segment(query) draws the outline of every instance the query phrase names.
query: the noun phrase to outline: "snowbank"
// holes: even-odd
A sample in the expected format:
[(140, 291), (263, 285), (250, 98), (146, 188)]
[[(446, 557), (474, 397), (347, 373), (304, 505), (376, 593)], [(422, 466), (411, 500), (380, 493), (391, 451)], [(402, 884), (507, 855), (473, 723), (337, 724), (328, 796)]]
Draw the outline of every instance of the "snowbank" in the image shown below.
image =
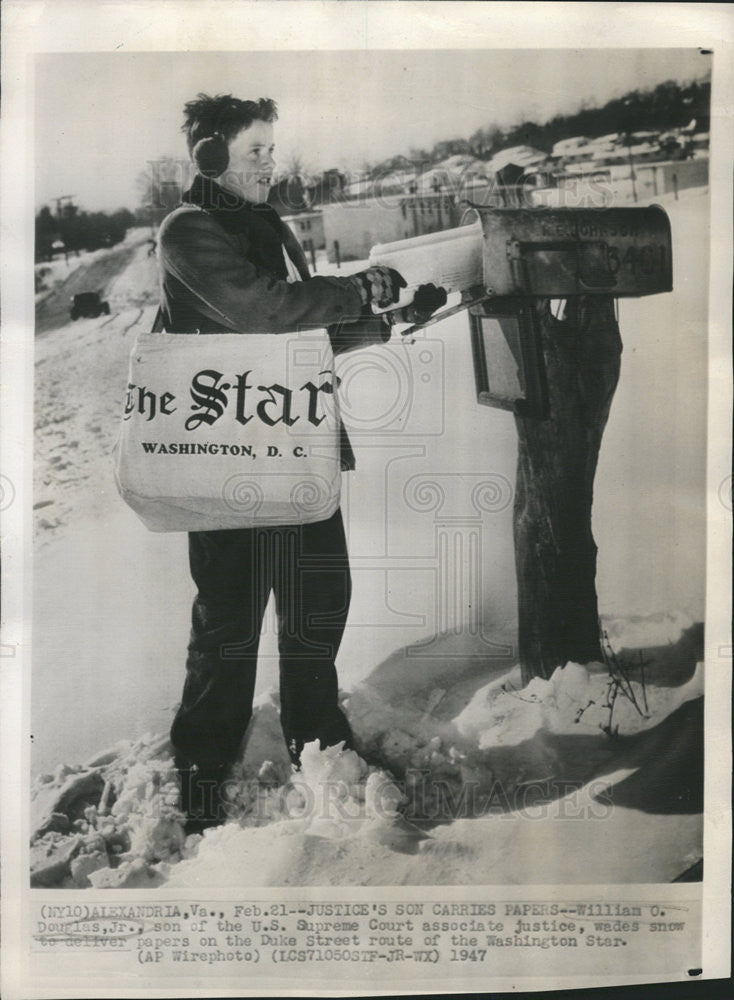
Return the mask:
[(62, 767), (37, 779), (34, 790), (34, 884), (68, 887), (222, 887), (235, 885), (434, 884), (673, 880), (701, 858), (702, 669), (692, 658), (685, 631), (671, 644), (688, 679), (676, 686), (642, 683), (641, 668), (616, 657), (610, 664), (566, 664), (547, 680), (535, 679), (522, 688), (516, 666), (479, 687), (476, 666), (468, 663), (456, 679), (465, 704), (444, 710), (431, 673), (408, 680), (398, 667), (378, 669), (343, 700), (354, 726), (360, 753), (310, 744), (304, 749), (301, 772), (290, 774), (273, 692), (259, 698), (242, 758), (226, 786), (228, 822), (202, 835), (185, 836), (167, 738), (149, 736), (134, 744), (119, 744), (82, 767)]
[(644, 685), (644, 668), (637, 670), (638, 678), (626, 683), (612, 676), (604, 664), (581, 665), (570, 663), (556, 669), (549, 680), (536, 678), (520, 691), (517, 686), (517, 671), (502, 683), (494, 682), (479, 691), (455, 722), (460, 732), (476, 741), (480, 749), (504, 745), (516, 745), (524, 740), (531, 739), (543, 728), (551, 733), (571, 735), (576, 732), (591, 734), (618, 730), (627, 735), (654, 727), (687, 700), (703, 696), (703, 665), (698, 663), (694, 676), (679, 689)]

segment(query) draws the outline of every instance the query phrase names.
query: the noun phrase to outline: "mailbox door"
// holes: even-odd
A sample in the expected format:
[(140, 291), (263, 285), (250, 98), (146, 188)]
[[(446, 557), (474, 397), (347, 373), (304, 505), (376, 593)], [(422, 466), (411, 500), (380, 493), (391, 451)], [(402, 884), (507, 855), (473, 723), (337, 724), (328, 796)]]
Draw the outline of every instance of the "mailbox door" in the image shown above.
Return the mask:
[(477, 398), (480, 404), (512, 411), (521, 416), (544, 419), (548, 412), (547, 388), (538, 327), (532, 300), (514, 298), (505, 302), (490, 300), (469, 310), (470, 328)]

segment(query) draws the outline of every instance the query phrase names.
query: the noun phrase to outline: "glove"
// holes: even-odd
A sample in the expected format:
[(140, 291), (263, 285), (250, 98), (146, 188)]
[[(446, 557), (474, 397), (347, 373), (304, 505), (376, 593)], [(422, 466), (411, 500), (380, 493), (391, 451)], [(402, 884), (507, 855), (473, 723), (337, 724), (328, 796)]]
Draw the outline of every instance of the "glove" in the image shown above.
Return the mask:
[(406, 309), (414, 314), (410, 321), (417, 323), (424, 322), (435, 312), (447, 303), (447, 294), (444, 288), (430, 283), (419, 286), (411, 304)]
[(390, 323), (399, 323), (421, 324), (426, 322), (434, 312), (446, 304), (447, 300), (447, 294), (444, 288), (430, 283), (419, 286), (411, 304), (401, 309), (390, 312)]
[(385, 308), (398, 301), (400, 294), (400, 289), (407, 287), (407, 281), (393, 268), (377, 265), (351, 276), (349, 280), (358, 288), (364, 307), (371, 306), (373, 302), (380, 308)]

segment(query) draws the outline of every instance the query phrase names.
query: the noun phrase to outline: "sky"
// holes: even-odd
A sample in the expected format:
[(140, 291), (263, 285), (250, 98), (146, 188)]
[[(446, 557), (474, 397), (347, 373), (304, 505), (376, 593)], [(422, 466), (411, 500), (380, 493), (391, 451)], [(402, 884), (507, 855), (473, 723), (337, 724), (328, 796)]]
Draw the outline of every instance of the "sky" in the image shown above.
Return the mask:
[(35, 58), (35, 122), (36, 208), (66, 193), (84, 210), (134, 209), (140, 200), (136, 180), (150, 161), (165, 156), (188, 157), (180, 126), (183, 104), (200, 93), (229, 93), (247, 99), (269, 96), (278, 102), (280, 114), (276, 129), (276, 159), (283, 170), (296, 154), (309, 170), (336, 167), (349, 171), (415, 147), (431, 148), (438, 140), (469, 136), (481, 126), (508, 127), (527, 119), (542, 122), (560, 113), (574, 113), (584, 104), (592, 107), (634, 89), (646, 89), (671, 78), (683, 83), (710, 75), (711, 58), (695, 49), (400, 50), (42, 54)]

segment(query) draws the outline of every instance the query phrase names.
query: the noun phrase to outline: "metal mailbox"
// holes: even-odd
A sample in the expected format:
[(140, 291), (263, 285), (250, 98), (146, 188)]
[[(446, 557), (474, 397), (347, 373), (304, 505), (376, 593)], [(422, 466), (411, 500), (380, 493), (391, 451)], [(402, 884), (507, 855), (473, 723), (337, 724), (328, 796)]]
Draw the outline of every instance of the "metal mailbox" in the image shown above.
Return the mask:
[(618, 297), (644, 296), (672, 290), (672, 250), (670, 224), (664, 209), (654, 205), (649, 207), (542, 209), (515, 209), (474, 206), (481, 220), (483, 239), (483, 272), (486, 291), (493, 296), (526, 295), (559, 298), (575, 295), (603, 294)]
[[(409, 240), (411, 252), (423, 251), (421, 262), (424, 279), (461, 291), (461, 302), (402, 332), (407, 336), (466, 308), (469, 314), (477, 399), (480, 404), (511, 410), (518, 416), (543, 420), (549, 414), (549, 397), (545, 362), (536, 308), (540, 299), (563, 300), (577, 296), (638, 297), (672, 291), (672, 243), (669, 217), (661, 206), (602, 208), (495, 208), (467, 202), (466, 220), (473, 213), (482, 223), (464, 234), (464, 229)], [(400, 267), (403, 261), (383, 256), (370, 261)], [(397, 244), (378, 249), (405, 253), (409, 249)], [(432, 242), (445, 252), (425, 252)]]

